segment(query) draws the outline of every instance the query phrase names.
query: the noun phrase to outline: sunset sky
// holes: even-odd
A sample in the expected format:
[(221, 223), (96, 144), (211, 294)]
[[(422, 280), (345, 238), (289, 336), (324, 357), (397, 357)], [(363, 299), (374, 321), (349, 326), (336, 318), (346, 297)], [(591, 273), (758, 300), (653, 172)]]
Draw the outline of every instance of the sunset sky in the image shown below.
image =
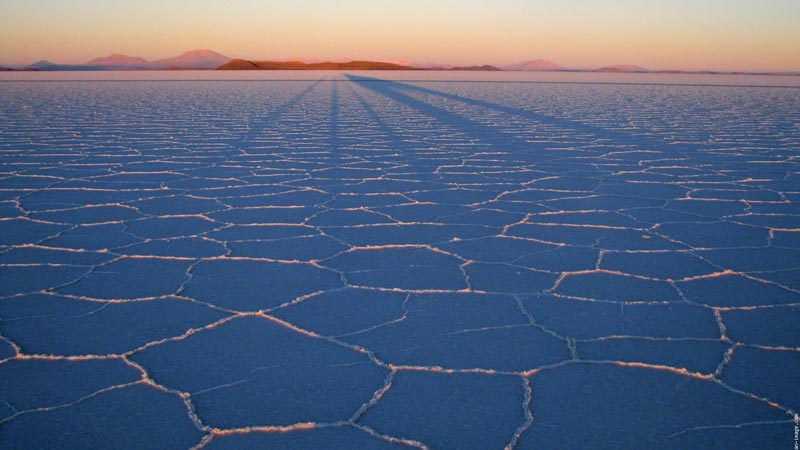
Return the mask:
[(285, 59), (295, 57), (326, 59), (342, 58), (471, 64), (505, 65), (527, 59), (545, 58), (567, 67), (586, 68), (615, 64), (634, 64), (656, 69), (771, 70), (800, 70), (800, 0), (613, 0), (286, 0), (282, 1), (256, 0), (0, 0), (0, 65), (26, 65), (42, 58), (61, 64), (82, 63), (94, 57), (120, 53), (152, 59), (170, 57), (189, 49), (209, 48), (231, 57), (254, 59)]

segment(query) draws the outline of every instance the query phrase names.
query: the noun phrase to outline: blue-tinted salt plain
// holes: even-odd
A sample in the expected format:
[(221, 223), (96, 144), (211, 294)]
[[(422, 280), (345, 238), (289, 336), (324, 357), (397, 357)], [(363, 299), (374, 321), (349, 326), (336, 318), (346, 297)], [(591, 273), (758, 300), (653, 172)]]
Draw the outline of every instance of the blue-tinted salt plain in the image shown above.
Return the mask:
[(207, 73), (130, 75), (170, 79), (67, 81), (32, 79), (0, 82), (0, 448), (365, 449), (792, 448), (793, 416), (800, 404), (800, 90), (778, 77), (761, 86), (717, 79), (724, 86), (632, 84), (652, 79), (623, 76), (620, 84), (531, 82), (520, 75), (445, 75), (351, 73), (258, 74), (259, 79), (215, 79)]

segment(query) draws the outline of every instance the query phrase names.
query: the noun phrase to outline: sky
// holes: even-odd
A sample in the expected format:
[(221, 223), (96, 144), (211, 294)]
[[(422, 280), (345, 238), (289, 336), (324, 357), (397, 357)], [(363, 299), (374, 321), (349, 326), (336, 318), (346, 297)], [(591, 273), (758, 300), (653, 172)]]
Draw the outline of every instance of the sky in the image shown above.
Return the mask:
[(800, 0), (282, 0), (0, 0), (0, 65), (24, 65), (43, 59), (60, 64), (79, 64), (99, 56), (121, 53), (151, 60), (174, 56), (190, 49), (208, 48), (230, 57), (255, 60), (296, 58), (333, 59), (343, 58), (421, 62), (506, 65), (529, 59), (546, 59), (570, 68), (590, 68), (618, 64), (632, 64), (654, 69), (800, 71)]

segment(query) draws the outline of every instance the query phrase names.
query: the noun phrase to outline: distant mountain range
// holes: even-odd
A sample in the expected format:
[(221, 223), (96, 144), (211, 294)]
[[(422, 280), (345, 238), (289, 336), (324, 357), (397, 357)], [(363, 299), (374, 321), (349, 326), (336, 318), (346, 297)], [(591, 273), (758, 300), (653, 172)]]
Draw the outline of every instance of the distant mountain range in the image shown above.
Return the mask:
[(432, 62), (416, 63), (404, 61), (366, 61), (344, 58), (326, 61), (302, 58), (295, 58), (285, 61), (256, 61), (241, 59), (233, 59), (208, 49), (198, 49), (185, 52), (175, 57), (151, 61), (140, 57), (121, 54), (114, 54), (93, 59), (81, 65), (62, 65), (43, 60), (21, 68), (12, 68), (0, 67), (0, 71), (18, 70), (37, 71), (91, 71), (114, 70), (313, 70), (436, 70), (540, 72), (544, 71), (616, 73), (677, 73), (700, 74), (761, 74), (798, 75), (800, 72), (783, 72), (779, 73), (751, 72), (652, 70), (634, 65), (616, 65), (606, 66), (595, 69), (577, 69), (564, 67), (545, 59), (532, 59), (501, 67), (485, 65), (457, 66)]
[(597, 72), (614, 73), (642, 73), (651, 72), (651, 70), (639, 66), (631, 65), (616, 65), (612, 66), (608, 66), (597, 69)]
[(178, 56), (171, 58), (154, 61), (153, 65), (160, 68), (182, 68), (205, 69), (214, 69), (228, 62), (231, 58), (207, 49), (200, 49), (186, 52)]
[(416, 68), (387, 62), (367, 61), (327, 62), (305, 62), (296, 60), (283, 62), (273, 61), (252, 61), (240, 59), (234, 59), (218, 67), (217, 70), (421, 70)]
[(444, 68), (437, 66), (433, 68), (421, 67), (414, 65), (380, 61), (352, 61), (340, 62), (336, 61), (316, 62), (306, 62), (298, 59), (287, 61), (252, 61), (240, 59), (234, 59), (217, 68), (217, 70), (442, 70), (465, 71), (501, 71), (502, 69), (489, 65), (479, 66), (452, 67)]
[(169, 69), (174, 70), (197, 69), (215, 69), (231, 60), (231, 58), (207, 49), (198, 49), (185, 52), (175, 57), (151, 61), (139, 57), (120, 54), (114, 54), (93, 59), (81, 65), (61, 65), (46, 61), (40, 61), (24, 67), (20, 70), (50, 71), (69, 70), (75, 71), (84, 70), (162, 70)]
[(96, 58), (89, 61), (84, 65), (91, 66), (127, 67), (148, 67), (151, 63), (144, 59), (139, 57), (135, 57), (119, 54), (113, 54), (108, 56)]
[(26, 67), (26, 68), (33, 69), (40, 69), (55, 66), (55, 64), (49, 61), (43, 60), (41, 60), (27, 66)]
[[(443, 70), (463, 71), (501, 71), (503, 70), (495, 66), (487, 65), (482, 65), (480, 66), (462, 66), (452, 67), (448, 69)], [(443, 69), (427, 69), (430, 70), (441, 70)]]
[(534, 60), (528, 60), (507, 66), (505, 66), (501, 69), (509, 71), (555, 71), (566, 70), (566, 69), (550, 61), (541, 59), (536, 59)]

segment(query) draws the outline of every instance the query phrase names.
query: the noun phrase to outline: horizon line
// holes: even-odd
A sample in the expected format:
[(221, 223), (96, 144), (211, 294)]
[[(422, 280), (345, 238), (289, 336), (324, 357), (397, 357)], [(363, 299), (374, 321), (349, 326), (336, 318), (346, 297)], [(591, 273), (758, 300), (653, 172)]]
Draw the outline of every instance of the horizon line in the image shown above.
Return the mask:
[[(52, 58), (38, 58), (29, 63), (10, 63), (0, 62), (0, 68), (18, 70), (28, 68), (38, 63), (46, 62), (55, 66), (74, 67), (92, 67), (88, 63), (94, 60), (116, 56), (121, 56), (133, 58), (140, 58), (149, 63), (172, 59), (189, 53), (201, 51), (214, 53), (228, 59), (228, 62), (235, 60), (241, 60), (255, 62), (287, 62), (320, 63), (364, 61), (373, 62), (389, 63), (412, 67), (424, 66), (428, 68), (439, 67), (446, 70), (452, 67), (469, 67), (492, 66), (505, 71), (514, 71), (503, 68), (530, 62), (539, 62), (555, 65), (553, 69), (533, 70), (529, 71), (597, 71), (602, 69), (623, 67), (638, 68), (645, 72), (679, 72), (696, 73), (703, 72), (726, 73), (759, 74), (766, 73), (771, 74), (800, 73), (800, 68), (792, 68), (772, 70), (760, 68), (737, 69), (695, 68), (678, 69), (673, 67), (647, 67), (634, 63), (608, 63), (601, 65), (586, 65), (564, 66), (547, 58), (536, 58), (522, 59), (509, 63), (458, 63), (434, 61), (427, 61), (421, 62), (395, 58), (353, 58), (349, 57), (325, 58), (292, 57), (286, 58), (254, 58), (230, 57), (206, 47), (183, 51), (173, 57), (149, 59), (136, 55), (114, 52), (106, 55), (93, 57), (83, 62), (54, 62)], [(106, 67), (126, 67), (123, 65)]]

